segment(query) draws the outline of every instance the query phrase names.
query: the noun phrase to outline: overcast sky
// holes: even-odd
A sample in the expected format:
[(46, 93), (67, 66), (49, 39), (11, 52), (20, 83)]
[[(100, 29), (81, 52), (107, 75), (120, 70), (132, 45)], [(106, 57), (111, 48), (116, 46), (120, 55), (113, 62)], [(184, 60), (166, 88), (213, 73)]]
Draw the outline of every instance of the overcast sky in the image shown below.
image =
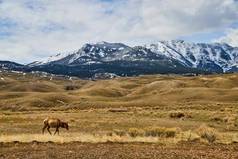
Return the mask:
[(137, 45), (154, 42), (161, 40), (180, 39), (193, 42), (226, 42), (234, 46), (238, 46), (238, 0), (0, 0), (0, 60), (10, 60), (22, 63), (28, 63), (61, 52), (65, 52), (79, 49), (84, 43), (92, 43), (100, 41), (117, 42), (121, 42), (130, 45)]

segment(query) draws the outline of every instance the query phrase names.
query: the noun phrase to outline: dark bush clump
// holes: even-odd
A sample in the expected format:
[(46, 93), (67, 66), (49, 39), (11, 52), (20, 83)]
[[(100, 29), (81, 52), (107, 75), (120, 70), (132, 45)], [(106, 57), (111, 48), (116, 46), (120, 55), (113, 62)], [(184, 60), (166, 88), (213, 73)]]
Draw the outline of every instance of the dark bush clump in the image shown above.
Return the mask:
[(170, 115), (170, 118), (181, 118), (185, 117), (185, 114), (182, 112), (174, 112), (170, 113), (169, 117)]
[(76, 85), (74, 85), (70, 84), (72, 85), (67, 85), (65, 86), (65, 90), (69, 91), (70, 90), (75, 90), (80, 88)]

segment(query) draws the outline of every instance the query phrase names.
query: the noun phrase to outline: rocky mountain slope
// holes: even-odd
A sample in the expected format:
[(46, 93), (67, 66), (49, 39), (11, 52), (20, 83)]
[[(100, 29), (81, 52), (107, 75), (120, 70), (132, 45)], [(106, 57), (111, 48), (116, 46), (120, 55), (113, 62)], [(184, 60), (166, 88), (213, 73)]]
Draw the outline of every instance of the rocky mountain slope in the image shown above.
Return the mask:
[(0, 61), (0, 69), (5, 70), (15, 70), (22, 69), (22, 67), (25, 66), (14, 62), (8, 61)]
[(157, 43), (148, 45), (131, 47), (121, 43), (115, 43), (101, 42), (94, 44), (86, 44), (80, 49), (76, 51), (68, 53), (60, 53), (55, 56), (50, 57), (41, 61), (37, 61), (21, 67), (23, 71), (41, 71), (58, 74), (90, 78), (100, 74), (110, 74), (122, 76), (131, 76), (144, 74), (171, 73), (176, 73), (180, 74), (187, 73), (211, 73), (238, 72), (238, 48), (229, 46), (228, 44), (222, 44), (216, 43), (212, 44), (198, 43), (188, 43), (181, 40), (173, 40), (171, 41), (161, 41)]
[(230, 46), (227, 44), (213, 43), (215, 44), (195, 43), (187, 43), (181, 40), (173, 40), (171, 41), (162, 41), (155, 44), (153, 44), (147, 45), (147, 48), (152, 50), (150, 51), (155, 52), (164, 55), (169, 58), (175, 59), (181, 62), (185, 66), (190, 67), (197, 68), (213, 72), (221, 72), (238, 71), (238, 48)]

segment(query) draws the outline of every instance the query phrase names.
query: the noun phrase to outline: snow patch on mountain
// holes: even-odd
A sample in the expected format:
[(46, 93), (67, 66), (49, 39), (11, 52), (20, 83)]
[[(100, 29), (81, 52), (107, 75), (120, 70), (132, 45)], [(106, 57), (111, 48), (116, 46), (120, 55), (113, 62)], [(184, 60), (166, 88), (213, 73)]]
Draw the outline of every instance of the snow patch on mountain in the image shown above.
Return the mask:
[(52, 62), (57, 61), (66, 57), (70, 55), (74, 55), (77, 51), (71, 51), (73, 52), (69, 52), (59, 53), (55, 55), (50, 56), (41, 60), (42, 61), (35, 61), (29, 64), (27, 65), (31, 67), (32, 67), (40, 65), (44, 65)]

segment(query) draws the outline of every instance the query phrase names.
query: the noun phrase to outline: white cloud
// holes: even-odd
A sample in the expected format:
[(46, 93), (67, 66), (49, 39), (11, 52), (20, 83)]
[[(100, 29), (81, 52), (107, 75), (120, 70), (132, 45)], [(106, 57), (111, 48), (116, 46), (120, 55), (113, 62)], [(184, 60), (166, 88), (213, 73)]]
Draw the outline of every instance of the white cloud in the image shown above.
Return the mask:
[(206, 0), (175, 0), (171, 1), (165, 0), (158, 1), (153, 1), (156, 3), (149, 3), (149, 1), (145, 1), (143, 5), (145, 9), (144, 13), (144, 17), (146, 25), (149, 26), (150, 30), (153, 34), (161, 35), (164, 38), (171, 38), (175, 37), (175, 38), (179, 35), (187, 35), (198, 32), (203, 32), (217, 30), (217, 29), (225, 27), (230, 24), (236, 21), (236, 19), (238, 16), (238, 5), (232, 0), (214, 0), (210, 1)]
[[(166, 39), (173, 39), (182, 36), (190, 35), (196, 33), (200, 33), (225, 29), (235, 22), (238, 17), (238, 3), (233, 0), (214, 0), (210, 1), (206, 0), (113, 0), (109, 1), (95, 0), (8, 0), (2, 0), (0, 4), (0, 32), (0, 59), (15, 60), (25, 63), (29, 62), (35, 59), (59, 52), (64, 51), (62, 52), (78, 49), (86, 42), (108, 41), (123, 42), (130, 44), (134, 44)], [(8, 36), (4, 35), (1, 39), (1, 32), (6, 33)], [(5, 21), (2, 25), (1, 21)]]
[(230, 29), (230, 30), (226, 32), (228, 33), (224, 36), (218, 39), (214, 40), (214, 41), (218, 42), (227, 43), (231, 45), (231, 46), (238, 47), (238, 29)]

